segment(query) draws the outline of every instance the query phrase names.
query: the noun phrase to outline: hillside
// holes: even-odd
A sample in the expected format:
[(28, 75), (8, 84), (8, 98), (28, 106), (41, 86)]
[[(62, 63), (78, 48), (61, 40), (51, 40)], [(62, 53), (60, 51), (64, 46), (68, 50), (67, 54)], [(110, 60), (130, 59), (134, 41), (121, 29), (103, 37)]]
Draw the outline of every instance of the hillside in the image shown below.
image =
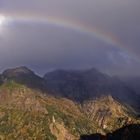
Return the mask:
[(34, 90), (30, 89), (25, 86), (16, 83), (12, 81), (8, 81), (0, 87), (0, 138), (9, 140), (10, 139), (15, 139), (22, 140), (20, 139), (29, 140), (34, 138), (36, 139), (43, 140), (47, 139), (48, 140), (67, 140), (65, 139), (71, 140), (76, 139), (82, 134), (95, 133), (98, 128), (99, 127), (95, 127), (94, 123), (89, 120), (85, 116), (81, 111), (80, 113), (79, 107), (73, 102), (69, 100), (61, 98), (56, 98), (44, 95)]
[[(22, 140), (20, 139), (29, 140), (33, 138), (41, 140), (46, 140), (44, 139), (53, 140), (74, 140), (79, 139), (80, 135), (87, 134), (98, 133), (105, 134), (106, 130), (110, 130), (110, 132), (116, 129), (116, 127), (111, 127), (113, 123), (106, 128), (101, 127), (99, 123), (101, 118), (92, 120), (91, 118), (96, 116), (99, 111), (100, 115), (99, 109), (103, 111), (102, 103), (101, 105), (100, 99), (95, 101), (102, 106), (98, 106), (98, 110), (92, 113), (92, 115), (88, 113), (86, 105), (90, 103), (85, 103), (83, 108), (79, 105), (70, 100), (62, 98), (55, 98), (49, 95), (45, 95), (35, 90), (30, 89), (23, 85), (18, 84), (13, 81), (8, 81), (0, 87), (0, 135), (1, 139), (15, 139)], [(118, 113), (114, 111), (113, 118), (109, 119), (113, 122), (114, 118), (121, 119), (124, 121), (119, 127), (123, 126), (125, 123), (129, 123), (127, 119), (123, 119), (122, 117), (117, 115)], [(122, 107), (116, 106), (120, 109), (120, 113), (128, 118), (137, 122), (134, 118), (125, 112), (121, 111), (125, 109)], [(108, 119), (108, 113), (101, 115), (105, 118), (103, 124), (104, 127)], [(108, 102), (107, 107), (112, 105)], [(94, 107), (92, 104), (90, 108)]]

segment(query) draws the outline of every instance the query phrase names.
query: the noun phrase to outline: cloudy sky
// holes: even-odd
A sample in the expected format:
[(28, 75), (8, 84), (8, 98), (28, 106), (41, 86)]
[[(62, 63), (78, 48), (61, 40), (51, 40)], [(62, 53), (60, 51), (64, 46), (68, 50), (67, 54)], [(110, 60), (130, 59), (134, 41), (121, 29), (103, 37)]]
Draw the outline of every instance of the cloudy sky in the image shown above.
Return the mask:
[(10, 67), (21, 66), (27, 66), (37, 71), (38, 73), (43, 74), (47, 71), (55, 69), (84, 69), (92, 67), (96, 67), (102, 71), (114, 74), (131, 74), (140, 75), (140, 9), (140, 0), (68, 0), (17, 0), (0, 0), (0, 71)]

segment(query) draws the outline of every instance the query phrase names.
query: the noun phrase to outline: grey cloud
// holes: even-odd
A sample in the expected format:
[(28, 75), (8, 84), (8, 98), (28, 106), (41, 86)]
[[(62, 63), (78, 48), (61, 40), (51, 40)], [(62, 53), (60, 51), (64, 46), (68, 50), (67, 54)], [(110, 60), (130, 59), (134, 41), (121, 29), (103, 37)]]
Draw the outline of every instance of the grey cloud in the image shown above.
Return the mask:
[(56, 17), (64, 18), (66, 20), (78, 20), (91, 26), (97, 27), (105, 32), (115, 34), (121, 41), (125, 48), (126, 49), (117, 48), (106, 43), (96, 38), (92, 38), (86, 35), (78, 33), (73, 30), (43, 24), (14, 22), (8, 25), (3, 27), (2, 31), (0, 31), (0, 44), (1, 49), (0, 54), (0, 69), (2, 70), (5, 68), (20, 65), (26, 65), (37, 70), (41, 74), (46, 71), (58, 68), (66, 68), (70, 69), (75, 68), (87, 68), (95, 66), (100, 69), (109, 73), (118, 74), (133, 74), (131, 73), (139, 74), (140, 66), (139, 58), (140, 48), (140, 43), (139, 39), (140, 33), (140, 18), (139, 13), (140, 1), (136, 0), (105, 0), (107, 1), (101, 0), (73, 0), (69, 1), (65, 0), (23, 0), (25, 1), (13, 0), (9, 1), (1, 0), (0, 3), (0, 12), (4, 14), (8, 13), (9, 15), (13, 13), (17, 13), (19, 15), (25, 14), (44, 15), (48, 15)]

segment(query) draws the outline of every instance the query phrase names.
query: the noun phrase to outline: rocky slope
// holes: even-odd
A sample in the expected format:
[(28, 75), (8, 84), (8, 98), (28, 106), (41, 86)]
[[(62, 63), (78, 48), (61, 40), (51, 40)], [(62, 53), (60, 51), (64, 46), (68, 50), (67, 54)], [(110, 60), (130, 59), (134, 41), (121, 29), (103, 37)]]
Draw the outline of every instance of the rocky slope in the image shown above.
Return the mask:
[(101, 132), (103, 131), (96, 126), (95, 126), (93, 122), (86, 118), (86, 117), (80, 110), (78, 105), (72, 101), (66, 99), (60, 98), (56, 98), (49, 96), (44, 95), (40, 92), (30, 89), (23, 85), (18, 84), (13, 81), (8, 81), (2, 85), (1, 84), (0, 91), (0, 138), (6, 140), (12, 139), (23, 140), (37, 139), (42, 140), (74, 140), (79, 138), (81, 134), (95, 133), (97, 129)]
[(82, 104), (82, 108), (84, 112), (91, 121), (95, 121), (101, 129), (102, 128), (107, 134), (107, 132), (111, 132), (126, 125), (131, 124), (138, 122), (137, 119), (136, 117), (135, 119), (135, 111), (131, 108), (127, 106), (123, 105), (124, 104), (120, 102), (115, 99), (111, 96), (110, 95), (108, 96), (103, 96), (99, 98), (94, 99), (96, 100), (91, 100), (87, 101)]

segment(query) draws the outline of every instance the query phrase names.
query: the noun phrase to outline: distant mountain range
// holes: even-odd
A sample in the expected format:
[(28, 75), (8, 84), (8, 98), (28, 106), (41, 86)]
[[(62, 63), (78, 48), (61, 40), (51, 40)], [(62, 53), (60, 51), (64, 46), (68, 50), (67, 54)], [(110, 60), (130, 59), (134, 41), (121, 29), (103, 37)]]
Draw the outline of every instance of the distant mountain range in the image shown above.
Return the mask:
[(86, 100), (93, 99), (102, 95), (112, 95), (114, 99), (115, 98), (119, 100), (125, 104), (127, 104), (133, 107), (137, 110), (140, 111), (140, 95), (138, 95), (132, 87), (123, 81), (116, 77), (112, 77), (106, 74), (104, 74), (93, 68), (89, 70), (74, 71), (58, 70), (48, 73), (44, 76), (44, 80), (45, 78), (47, 82), (47, 88), (55, 94), (56, 96), (59, 95), (59, 96), (68, 98), (78, 102), (82, 102)]
[[(91, 138), (88, 134), (92, 134), (91, 136), (95, 136), (94, 134), (100, 134), (99, 137), (93, 138), (96, 140), (107, 135), (112, 134), (116, 136), (116, 131), (120, 129), (119, 134), (120, 137), (120, 130), (124, 133), (124, 129), (121, 127), (126, 127), (130, 125), (139, 125), (140, 123), (139, 112), (140, 114), (140, 96), (133, 87), (132, 85), (123, 80), (120, 80), (120, 78), (108, 76), (107, 74), (104, 74), (93, 68), (88, 70), (58, 70), (51, 72), (47, 73), (44, 77), (40, 77), (31, 70), (26, 67), (16, 67), (18, 68), (9, 69), (5, 70), (0, 76), (0, 139), (15, 139), (20, 140), (22, 139), (27, 140), (31, 139), (48, 140), (86, 140), (87, 138)], [(139, 132), (135, 135), (139, 135)], [(124, 138), (121, 136), (122, 140)], [(132, 134), (128, 132), (130, 135)]]
[(93, 68), (88, 70), (58, 70), (51, 72), (47, 73), (43, 78), (37, 75), (31, 70), (26, 67), (19, 67), (15, 68), (6, 70), (1, 74), (0, 79), (1, 83), (7, 80), (13, 80), (17, 82), (18, 83), (23, 84), (31, 88), (39, 89), (40, 90), (45, 92), (48, 91), (53, 95), (67, 98), (77, 102), (81, 103), (86, 100), (93, 99), (97, 97), (99, 97), (103, 95), (112, 95), (114, 99), (115, 98), (126, 104), (130, 105), (138, 111), (140, 111), (140, 96), (133, 87), (134, 87), (133, 83), (121, 81), (120, 79), (116, 77), (112, 77), (97, 70)]

